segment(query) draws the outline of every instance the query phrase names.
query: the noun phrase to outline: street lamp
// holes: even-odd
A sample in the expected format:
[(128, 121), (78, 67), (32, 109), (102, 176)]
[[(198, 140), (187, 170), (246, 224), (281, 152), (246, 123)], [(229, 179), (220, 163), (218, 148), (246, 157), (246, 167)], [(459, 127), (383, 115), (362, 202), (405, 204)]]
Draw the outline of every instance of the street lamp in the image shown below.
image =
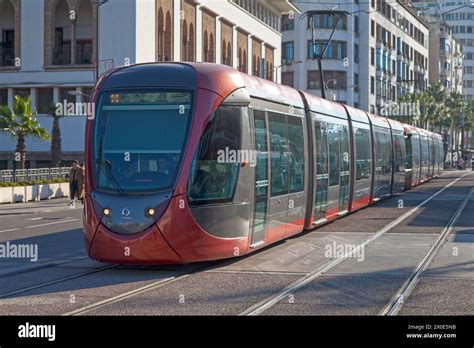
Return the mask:
[[(329, 90), (329, 86), (328, 88), (330, 82), (333, 82), (335, 88), (337, 88), (337, 80), (335, 79), (331, 79), (327, 81), (326, 80), (325, 86), (325, 90)], [(333, 96), (333, 100), (336, 101), (336, 95), (334, 92)], [(338, 91), (337, 100), (339, 100), (339, 89)]]
[(91, 0), (92, 5), (96, 7), (96, 59), (95, 80), (97, 83), (99, 76), (99, 30), (100, 32), (99, 23), (99, 19), (100, 15), (99, 11), (100, 7), (101, 6), (108, 2), (110, 0)]
[(278, 71), (278, 69), (282, 68), (283, 66), (287, 67), (286, 66), (296, 65), (304, 62), (302, 61), (295, 61), (293, 60), (288, 63), (282, 64), (278, 66), (274, 67), (273, 66), (274, 72), (274, 79), (276, 79), (276, 75)]
[(84, 96), (88, 98), (89, 99), (91, 99), (91, 95), (75, 90), (70, 90), (72, 91), (68, 91), (68, 94), (74, 96)]

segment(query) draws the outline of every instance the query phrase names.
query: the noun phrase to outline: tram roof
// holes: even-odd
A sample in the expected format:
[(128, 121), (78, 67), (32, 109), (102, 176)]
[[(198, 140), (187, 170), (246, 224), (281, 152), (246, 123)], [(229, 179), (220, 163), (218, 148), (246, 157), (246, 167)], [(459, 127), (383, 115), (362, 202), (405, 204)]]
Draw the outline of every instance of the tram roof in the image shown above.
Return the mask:
[(209, 63), (183, 62), (158, 62), (139, 64), (118, 68), (108, 73), (100, 88), (143, 87), (203, 88), (212, 91), (225, 98), (238, 88), (246, 88), (251, 96), (304, 109), (304, 105), (301, 96), (296, 89), (243, 73), (231, 67), (224, 65)]
[(104, 75), (100, 84), (100, 89), (125, 88), (130, 87), (135, 88), (146, 87), (197, 88), (197, 79), (196, 75), (193, 71), (192, 67), (184, 64), (170, 63), (145, 63), (121, 67), (111, 70)]
[(402, 123), (396, 120), (389, 118), (387, 118), (388, 121), (390, 125), (393, 130), (404, 131), (404, 128)]
[(370, 120), (373, 126), (376, 126), (384, 128), (390, 128), (390, 125), (388, 119), (384, 117), (369, 113), (368, 113)]
[(314, 95), (309, 94), (305, 92), (302, 92), (306, 99), (307, 100), (310, 111), (328, 115), (331, 116), (338, 117), (344, 119), (348, 119), (347, 112), (342, 104), (327, 100)]
[(362, 123), (369, 124), (369, 118), (367, 114), (363, 111), (359, 109), (357, 109), (348, 105), (344, 105), (348, 112), (352, 121), (360, 122)]

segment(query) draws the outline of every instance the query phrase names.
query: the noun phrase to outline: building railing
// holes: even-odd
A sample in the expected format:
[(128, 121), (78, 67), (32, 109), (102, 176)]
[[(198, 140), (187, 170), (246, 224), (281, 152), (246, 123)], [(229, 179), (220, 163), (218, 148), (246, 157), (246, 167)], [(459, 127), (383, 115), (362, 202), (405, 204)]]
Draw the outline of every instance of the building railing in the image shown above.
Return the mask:
[(6, 170), (0, 170), (0, 182), (16, 182), (34, 180), (45, 180), (61, 178), (61, 179), (65, 179), (67, 174), (69, 173), (70, 167), (59, 167), (57, 168), (48, 168), (28, 169)]
[[(71, 54), (71, 43), (65, 43), (53, 48), (53, 65), (72, 65)], [(76, 44), (76, 59), (75, 64), (83, 65), (86, 64), (92, 64), (92, 41), (84, 41)]]

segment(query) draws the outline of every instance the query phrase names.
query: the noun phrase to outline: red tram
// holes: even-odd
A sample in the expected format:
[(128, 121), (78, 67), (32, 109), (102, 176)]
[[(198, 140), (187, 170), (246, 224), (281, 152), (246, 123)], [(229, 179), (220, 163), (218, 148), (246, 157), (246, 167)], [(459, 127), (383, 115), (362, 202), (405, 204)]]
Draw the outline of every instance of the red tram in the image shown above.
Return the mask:
[(313, 228), (439, 175), (442, 170), (442, 143), (439, 135), (298, 91), (292, 88), (241, 73), (227, 66), (203, 63), (149, 63), (120, 68), (110, 71), (99, 80), (92, 97), (96, 107), (96, 114), (88, 119), (86, 129), (86, 167), (84, 232), (87, 251), (91, 258), (105, 262), (140, 264), (184, 263), (233, 257), (246, 254), (277, 241)]

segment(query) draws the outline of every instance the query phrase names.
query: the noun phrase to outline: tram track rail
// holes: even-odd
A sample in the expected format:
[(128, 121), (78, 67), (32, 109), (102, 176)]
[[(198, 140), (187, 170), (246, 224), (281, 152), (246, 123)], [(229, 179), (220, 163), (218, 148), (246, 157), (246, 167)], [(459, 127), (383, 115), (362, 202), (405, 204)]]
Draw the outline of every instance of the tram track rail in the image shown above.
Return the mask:
[(221, 263), (227, 262), (229, 260), (219, 260), (202, 266), (180, 275), (171, 276), (131, 290), (97, 302), (87, 305), (66, 313), (62, 314), (62, 316), (75, 316), (85, 314), (92, 311), (105, 306), (125, 300), (139, 295), (149, 291), (157, 289), (161, 287), (186, 278), (190, 276), (195, 273), (201, 272), (216, 266)]
[[(243, 311), (238, 315), (245, 316), (255, 316), (261, 314), (278, 303), (285, 298), (306, 285), (325, 274), (341, 263), (354, 255), (360, 250), (387, 233), (392, 229), (417, 212), (436, 197), (455, 184), (473, 173), (467, 173), (452, 181), (413, 208), (408, 211), (378, 231), (373, 235), (358, 245), (351, 251), (333, 260), (328, 262), (314, 271), (302, 277), (278, 292), (255, 304)], [(448, 223), (448, 227), (444, 229), (435, 243), (438, 247), (430, 257), (423, 264), (424, 266), (417, 267), (416, 270), (423, 271), (432, 259), (444, 240), (451, 230), (461, 213), (460, 206)], [(415, 281), (419, 278), (419, 273), (418, 276), (411, 276), (412, 281), (406, 283), (399, 292), (402, 296), (406, 291), (411, 291)], [(463, 202), (468, 202), (473, 190), (471, 190)], [(395, 301), (399, 301), (397, 295)], [(452, 219), (457, 216), (455, 220)]]
[(66, 265), (70, 263), (86, 260), (90, 259), (88, 256), (78, 257), (74, 257), (65, 258), (60, 261), (51, 261), (38, 265), (17, 270), (0, 274), (0, 279), (3, 279), (9, 277), (27, 273), (34, 272), (45, 269), (55, 267), (62, 266)]
[(75, 279), (107, 270), (116, 268), (120, 265), (116, 264), (113, 264), (105, 266), (82, 272), (71, 275), (46, 282), (19, 289), (12, 291), (6, 293), (0, 294), (0, 299), (4, 299), (14, 295), (16, 295), (30, 291), (53, 285)]
[[(415, 207), (405, 213), (367, 239), (350, 252), (325, 264), (313, 272), (307, 274), (276, 293), (253, 305), (239, 314), (242, 315), (259, 315), (276, 304), (290, 294), (324, 274), (357, 252), (359, 248), (363, 248), (386, 233), (399, 224), (414, 214), (436, 197), (455, 184), (462, 179), (473, 173), (467, 173), (448, 183)], [(163, 278), (145, 285), (70, 311), (62, 314), (64, 316), (74, 316), (86, 314), (99, 308), (129, 299), (170, 284), (184, 279), (194, 274), (208, 270), (220, 265), (228, 263), (229, 260), (221, 260), (213, 262), (207, 263), (188, 271), (178, 274)], [(113, 264), (39, 284), (8, 292), (0, 295), (0, 299), (4, 299), (19, 294), (86, 276), (93, 274), (120, 267), (118, 264)], [(463, 211), (456, 210), (457, 218), (453, 221), (452, 217), (450, 221), (452, 228), (444, 229), (442, 234), (447, 236)], [(407, 283), (402, 288), (409, 288), (413, 282)], [(401, 295), (405, 294), (404, 290), (400, 290)], [(470, 198), (466, 198), (463, 202), (468, 202)], [(474, 194), (474, 188), (469, 194)], [(422, 271), (427, 267), (423, 267), (419, 269)], [(443, 240), (440, 235), (439, 239)], [(431, 261), (432, 257), (428, 260)]]
[[(362, 248), (386, 233), (394, 227), (415, 213), (433, 199), (462, 179), (473, 173), (468, 173), (450, 182), (426, 199), (421, 203), (398, 218), (359, 245), (358, 247), (342, 257), (329, 262), (314, 272), (308, 274), (283, 289), (277, 294), (261, 301), (239, 314), (241, 315), (258, 315), (278, 302), (289, 294), (325, 273), (352, 255), (357, 252), (357, 248)], [(202, 272), (214, 268), (220, 264), (225, 264), (229, 260), (221, 260), (203, 266), (181, 275), (177, 275), (162, 279), (143, 286), (88, 305), (63, 314), (63, 316), (74, 316), (86, 314), (102, 307), (117, 303), (137, 296), (184, 279), (196, 273)]]
[(407, 280), (385, 308), (381, 311), (380, 315), (385, 315), (390, 316), (397, 315), (406, 301), (415, 288), (421, 276), (429, 266), (434, 258), (436, 256), (454, 227), (460, 216), (461, 216), (471, 197), (474, 192), (474, 188), (471, 188), (461, 204), (452, 216), (448, 223), (439, 235), (437, 239), (426, 255), (421, 261)]

